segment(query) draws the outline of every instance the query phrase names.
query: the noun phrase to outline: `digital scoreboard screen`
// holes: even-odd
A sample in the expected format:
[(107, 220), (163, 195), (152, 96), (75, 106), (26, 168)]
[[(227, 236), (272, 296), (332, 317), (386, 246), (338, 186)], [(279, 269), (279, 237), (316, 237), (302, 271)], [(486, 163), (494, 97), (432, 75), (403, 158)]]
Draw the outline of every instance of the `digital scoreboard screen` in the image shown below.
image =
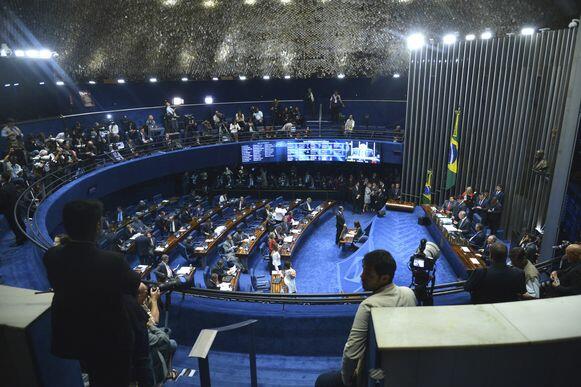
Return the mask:
[(241, 146), (241, 153), (242, 163), (296, 162), (351, 162), (370, 163), (374, 164), (380, 162), (381, 149), (379, 144), (372, 141), (347, 140), (284, 140), (280, 141), (263, 141)]

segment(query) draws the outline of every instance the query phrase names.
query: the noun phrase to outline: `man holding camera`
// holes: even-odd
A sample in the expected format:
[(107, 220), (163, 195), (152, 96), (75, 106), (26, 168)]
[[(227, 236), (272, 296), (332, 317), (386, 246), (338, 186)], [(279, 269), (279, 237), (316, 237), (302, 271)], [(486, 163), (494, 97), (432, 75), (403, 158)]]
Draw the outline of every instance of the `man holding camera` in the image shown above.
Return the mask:
[(550, 274), (551, 282), (555, 295), (559, 296), (576, 295), (581, 294), (581, 244), (570, 244), (565, 251), (565, 257), (569, 265), (565, 270), (554, 271)]

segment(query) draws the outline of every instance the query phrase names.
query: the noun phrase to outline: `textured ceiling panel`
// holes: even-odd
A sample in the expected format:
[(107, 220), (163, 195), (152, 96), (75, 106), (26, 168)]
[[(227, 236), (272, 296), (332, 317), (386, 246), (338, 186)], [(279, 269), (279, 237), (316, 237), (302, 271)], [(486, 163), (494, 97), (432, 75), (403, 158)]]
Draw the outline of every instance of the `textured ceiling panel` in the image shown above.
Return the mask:
[(498, 34), (518, 31), (525, 23), (540, 27), (563, 28), (581, 9), (576, 0), (506, 0), (480, 1), (464, 0), (291, 0), (285, 5), (279, 0), (95, 0), (32, 0), (22, 1), (4, 0), (4, 21), (0, 27), (1, 41), (14, 48), (38, 45), (48, 47), (59, 53), (57, 63), (72, 79), (79, 80), (123, 77), (132, 80), (143, 80), (155, 75), (158, 79), (178, 79), (185, 76), (195, 79), (244, 75), (255, 77), (264, 75), (301, 77), (346, 75), (370, 77), (404, 71), (408, 68), (404, 36), (419, 29), (429, 37), (440, 39), (443, 33), (456, 32), (461, 35), (490, 28)]

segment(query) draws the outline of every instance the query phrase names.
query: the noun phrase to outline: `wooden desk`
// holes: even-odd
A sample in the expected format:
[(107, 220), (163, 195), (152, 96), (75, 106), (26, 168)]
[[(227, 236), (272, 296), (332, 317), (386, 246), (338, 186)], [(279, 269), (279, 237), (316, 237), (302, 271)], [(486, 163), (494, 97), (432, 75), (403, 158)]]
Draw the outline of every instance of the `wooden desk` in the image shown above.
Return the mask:
[(139, 265), (133, 268), (133, 269), (140, 277), (140, 279), (148, 278), (150, 273), (151, 273), (152, 267), (151, 265)]
[[(241, 269), (236, 269), (236, 273), (232, 274), (232, 278), (230, 282), (228, 282), (230, 288), (226, 289), (221, 289), (218, 286), (218, 290), (225, 291), (237, 291), (238, 289), (238, 284), (241, 273)], [(227, 282), (222, 282), (221, 285), (226, 283)]]
[[(272, 293), (285, 293), (285, 288), (284, 278), (282, 274), (282, 272), (273, 272), (273, 274), (271, 274), (270, 291)], [(274, 283), (278, 281), (281, 281), (277, 283)]]
[(388, 200), (386, 203), (386, 208), (390, 210), (413, 212), (415, 208), (415, 203), (411, 202), (398, 201), (394, 200)]
[(354, 239), (356, 230), (355, 228), (348, 228), (339, 242), (340, 245), (342, 246), (346, 244), (354, 243)]
[[(259, 241), (265, 234), (268, 228), (268, 222), (266, 219), (261, 225), (256, 228), (253, 235), (255, 239), (251, 240), (246, 244), (244, 243), (240, 245), (236, 252), (236, 256), (240, 258), (248, 257), (252, 252), (254, 248)], [(287, 207), (287, 212), (291, 211), (299, 205), (302, 201), (297, 199), (291, 202)]]
[(225, 236), (233, 229), (243, 220), (248, 216), (257, 210), (265, 206), (268, 202), (268, 200), (264, 199), (259, 201), (252, 205), (246, 207), (241, 211), (236, 214), (234, 218), (229, 219), (222, 225), (226, 227), (220, 234), (211, 238), (206, 239), (206, 243), (205, 247), (201, 246), (195, 248), (193, 254), (198, 256), (206, 254), (217, 245), (224, 236)]
[(450, 262), (456, 273), (459, 277), (466, 278), (468, 273), (474, 269), (487, 267), (481, 255), (473, 248), (469, 245), (467, 240), (463, 238), (458, 238), (457, 236), (450, 233), (443, 227), (443, 223), (436, 214), (440, 214), (439, 210), (434, 211), (432, 207), (428, 205), (421, 205), (426, 215), (431, 220), (431, 224), (428, 229), (442, 250), (448, 255), (457, 260), (457, 262)]
[(294, 250), (301, 238), (305, 234), (305, 230), (317, 220), (323, 214), (334, 205), (335, 205), (335, 201), (326, 201), (320, 205), (312, 212), (307, 215), (307, 220), (308, 221), (304, 222), (305, 218), (297, 225), (292, 227), (292, 228), (289, 232), (289, 236), (293, 240), (289, 242), (283, 242), (280, 251), (281, 257), (285, 258), (290, 259)]

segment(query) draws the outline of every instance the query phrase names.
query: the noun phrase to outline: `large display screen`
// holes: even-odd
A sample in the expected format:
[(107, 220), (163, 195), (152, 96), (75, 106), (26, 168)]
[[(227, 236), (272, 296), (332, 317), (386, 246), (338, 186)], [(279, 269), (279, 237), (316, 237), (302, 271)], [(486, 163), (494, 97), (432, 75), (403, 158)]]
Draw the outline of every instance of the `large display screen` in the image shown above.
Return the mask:
[(282, 140), (278, 141), (263, 141), (241, 146), (241, 153), (242, 163), (292, 162), (299, 161), (327, 161), (346, 162), (379, 163), (381, 153), (380, 144), (372, 141), (348, 140)]

